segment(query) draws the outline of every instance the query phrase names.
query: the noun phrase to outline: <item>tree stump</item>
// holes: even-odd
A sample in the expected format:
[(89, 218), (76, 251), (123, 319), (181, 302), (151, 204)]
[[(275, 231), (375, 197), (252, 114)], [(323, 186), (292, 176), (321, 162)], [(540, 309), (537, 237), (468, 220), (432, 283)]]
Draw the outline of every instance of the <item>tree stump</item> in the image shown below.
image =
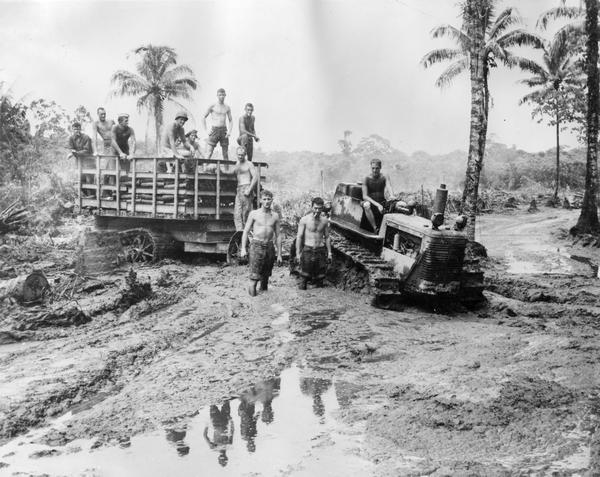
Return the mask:
[(530, 203), (529, 208), (526, 210), (530, 213), (534, 213), (539, 211), (538, 207), (537, 209), (537, 204), (535, 199), (532, 199)]
[(0, 300), (10, 297), (14, 299), (18, 302), (24, 304), (37, 302), (42, 299), (45, 291), (49, 288), (49, 284), (44, 274), (39, 271), (35, 271), (27, 275), (22, 275), (12, 279), (0, 282)]

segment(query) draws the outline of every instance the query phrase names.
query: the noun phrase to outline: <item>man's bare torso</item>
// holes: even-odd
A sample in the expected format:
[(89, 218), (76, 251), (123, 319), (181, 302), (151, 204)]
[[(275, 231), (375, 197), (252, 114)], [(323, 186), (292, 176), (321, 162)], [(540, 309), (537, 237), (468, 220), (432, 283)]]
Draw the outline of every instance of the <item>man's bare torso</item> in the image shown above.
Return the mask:
[(245, 161), (242, 163), (238, 163), (235, 169), (237, 180), (238, 187), (244, 185), (250, 185), (252, 181), (252, 176), (250, 170), (254, 167), (249, 161)]
[(111, 131), (114, 124), (115, 124), (113, 120), (107, 120), (103, 121), (98, 120), (94, 122), (95, 131), (96, 131), (104, 141), (111, 141)]
[(258, 240), (265, 241), (272, 240), (275, 235), (276, 225), (279, 220), (279, 216), (276, 212), (270, 211), (264, 211), (262, 208), (251, 212), (252, 217), (254, 220), (252, 227), (253, 238)]
[(209, 109), (212, 125), (214, 127), (226, 127), (226, 120), (230, 112), (230, 108), (227, 104), (214, 103)]
[(304, 242), (304, 246), (316, 247), (320, 247), (324, 246), (328, 223), (328, 219), (322, 215), (316, 220), (312, 214), (307, 216), (306, 216), (301, 219), (305, 223)]

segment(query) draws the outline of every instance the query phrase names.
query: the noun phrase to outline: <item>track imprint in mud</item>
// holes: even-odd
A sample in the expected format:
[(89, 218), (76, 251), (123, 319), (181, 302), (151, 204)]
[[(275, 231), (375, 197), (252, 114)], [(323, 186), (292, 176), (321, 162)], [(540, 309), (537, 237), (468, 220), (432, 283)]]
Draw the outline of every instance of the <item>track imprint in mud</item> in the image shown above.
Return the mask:
[[(83, 472), (94, 472), (90, 475), (162, 476), (167, 475), (187, 476), (292, 475), (329, 475), (362, 476), (370, 473), (373, 465), (353, 454), (360, 444), (360, 435), (353, 434), (335, 418), (339, 408), (348, 405), (347, 382), (334, 383), (331, 379), (306, 375), (306, 371), (294, 365), (282, 372), (280, 377), (259, 383), (236, 398), (215, 404), (202, 409), (190, 421), (166, 424), (162, 430), (125, 439), (112, 446), (96, 448), (93, 440), (75, 440), (65, 447), (50, 447), (36, 443), (37, 437), (49, 429), (42, 429), (12, 441), (0, 448), (0, 458), (10, 472), (55, 473), (62, 475), (79, 475)], [(71, 414), (56, 420), (52, 427), (59, 430), (68, 424)]]

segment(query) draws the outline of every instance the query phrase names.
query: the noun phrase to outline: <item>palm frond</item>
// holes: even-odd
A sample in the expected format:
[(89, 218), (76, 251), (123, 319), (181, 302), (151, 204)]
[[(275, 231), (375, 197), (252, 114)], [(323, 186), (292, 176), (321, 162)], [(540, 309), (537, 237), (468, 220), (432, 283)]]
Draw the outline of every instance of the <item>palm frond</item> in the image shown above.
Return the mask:
[(536, 27), (545, 30), (550, 22), (555, 20), (562, 19), (574, 19), (579, 17), (583, 17), (584, 11), (576, 7), (568, 7), (562, 4), (561, 6), (553, 8), (541, 14), (536, 24)]
[(149, 84), (147, 80), (140, 76), (124, 70), (117, 70), (112, 76), (110, 80), (114, 87), (110, 94), (112, 96), (132, 96), (142, 94), (149, 88)]
[(527, 94), (521, 98), (519, 100), (518, 104), (521, 105), (528, 103), (533, 103), (538, 101), (544, 97), (544, 93), (538, 90)]
[(489, 28), (488, 37), (492, 39), (497, 37), (513, 25), (522, 23), (522, 20), (516, 9), (512, 7), (507, 8), (498, 15), (493, 23)]
[(450, 85), (454, 78), (464, 71), (467, 70), (469, 65), (467, 56), (455, 62), (450, 65), (446, 69), (438, 78), (435, 83), (436, 87), (444, 88)]
[(517, 30), (512, 30), (497, 38), (496, 41), (502, 48), (506, 48), (516, 46), (529, 46), (535, 48), (543, 48), (544, 44), (543, 38), (536, 34), (527, 31), (523, 29), (515, 29)]
[(466, 50), (470, 42), (470, 39), (467, 33), (451, 25), (447, 24), (443, 24), (436, 27), (431, 31), (432, 38), (440, 38), (445, 37), (456, 41), (461, 48)]
[(428, 53), (420, 60), (420, 64), (424, 67), (427, 68), (437, 63), (446, 61), (453, 60), (461, 56), (465, 56), (462, 50), (445, 48), (441, 49), (433, 50)]

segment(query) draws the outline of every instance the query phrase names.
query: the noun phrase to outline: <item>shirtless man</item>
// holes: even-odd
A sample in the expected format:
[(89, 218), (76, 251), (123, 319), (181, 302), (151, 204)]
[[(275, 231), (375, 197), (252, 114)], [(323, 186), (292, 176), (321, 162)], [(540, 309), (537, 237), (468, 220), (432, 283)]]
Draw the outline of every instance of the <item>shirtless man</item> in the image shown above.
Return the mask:
[[(113, 120), (106, 120), (106, 110), (102, 107), (97, 108), (98, 120), (93, 123), (94, 139), (94, 155), (112, 155), (112, 141), (111, 134), (112, 128), (115, 124)], [(99, 143), (98, 139), (99, 135), (102, 142), (102, 147), (99, 147)]]
[[(181, 111), (176, 114), (175, 121), (165, 127), (162, 137), (162, 157), (169, 158), (183, 159), (185, 157), (193, 157), (195, 153), (194, 147), (191, 144), (185, 134), (184, 125), (188, 119), (188, 115), (186, 111)], [(164, 161), (160, 161), (157, 166), (163, 171), (167, 169), (166, 165)], [(173, 164), (169, 163), (171, 171), (173, 171)]]
[(258, 178), (256, 174), (255, 166), (250, 162), (246, 160), (246, 150), (241, 146), (236, 149), (237, 155), (237, 163), (234, 169), (237, 179), (237, 191), (234, 208), (234, 220), (236, 231), (243, 231), (249, 214), (252, 209), (252, 202), (253, 192)]
[(243, 146), (246, 150), (248, 161), (252, 161), (253, 153), (253, 141), (259, 142), (259, 138), (256, 134), (255, 127), (255, 117), (253, 116), (254, 106), (250, 103), (245, 104), (245, 113), (239, 120), (239, 131), (240, 135), (237, 141), (239, 145)]
[[(179, 111), (176, 116), (174, 123), (167, 125), (164, 130), (162, 140), (163, 157), (168, 157), (182, 159), (186, 156), (189, 157), (193, 157), (195, 152), (194, 148), (189, 141), (187, 136), (185, 134), (184, 125), (188, 120), (188, 114), (184, 111)], [(178, 150), (178, 146), (186, 149), (186, 151)]]
[(386, 200), (394, 196), (389, 177), (385, 176), (381, 173), (381, 166), (382, 164), (380, 159), (372, 159), (370, 163), (371, 169), (371, 174), (364, 179), (362, 183), (363, 202), (362, 205), (366, 216), (375, 233), (377, 233), (383, 216)]
[(248, 289), (250, 296), (257, 296), (256, 287), (259, 280), (261, 283), (261, 289), (266, 291), (268, 287), (268, 280), (271, 274), (275, 258), (274, 240), (277, 245), (277, 264), (282, 265), (282, 239), (280, 231), (280, 218), (278, 214), (271, 210), (273, 198), (272, 193), (267, 190), (261, 190), (261, 208), (250, 212), (243, 232), (240, 255), (243, 259), (247, 254), (246, 246), (248, 239), (248, 235), (252, 231), (253, 235), (250, 245), (249, 263), (250, 273), (250, 284)]
[[(229, 137), (233, 128), (233, 121), (230, 107), (223, 102), (227, 94), (224, 89), (220, 88), (217, 92), (218, 102), (210, 106), (207, 110), (202, 120), (204, 128), (208, 135), (207, 146), (207, 158), (211, 159), (215, 146), (220, 143), (224, 160), (228, 160), (228, 155)], [(206, 118), (211, 115), (212, 126), (210, 132), (207, 129)], [(229, 129), (227, 126), (227, 118), (229, 121)], [(228, 170), (228, 165), (226, 165), (224, 170)]]
[(327, 265), (331, 262), (332, 256), (330, 239), (329, 234), (329, 220), (323, 212), (324, 206), (323, 198), (316, 197), (311, 201), (312, 211), (300, 219), (298, 226), (298, 231), (296, 241), (296, 259), (300, 266), (301, 281), (299, 287), (302, 290), (306, 290), (308, 281), (313, 281), (317, 286), (321, 286), (327, 270)]

